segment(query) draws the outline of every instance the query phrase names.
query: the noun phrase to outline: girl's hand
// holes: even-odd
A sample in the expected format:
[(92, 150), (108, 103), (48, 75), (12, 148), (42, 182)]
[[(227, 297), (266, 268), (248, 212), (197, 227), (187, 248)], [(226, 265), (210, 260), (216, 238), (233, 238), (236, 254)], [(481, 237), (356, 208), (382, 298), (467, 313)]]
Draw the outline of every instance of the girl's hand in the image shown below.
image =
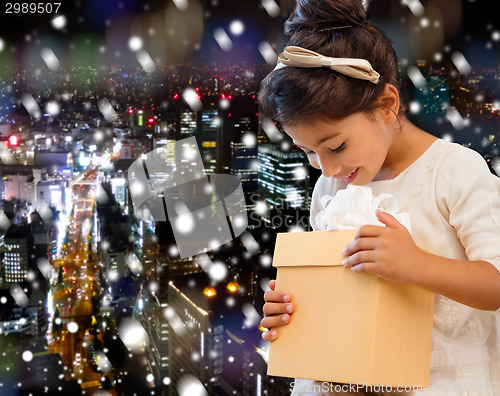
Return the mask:
[(278, 331), (274, 328), (288, 324), (290, 321), (290, 315), (294, 310), (294, 306), (290, 303), (291, 297), (288, 293), (275, 291), (275, 280), (271, 280), (269, 283), (270, 290), (265, 293), (264, 298), (266, 302), (263, 307), (264, 317), (261, 321), (261, 326), (270, 329), (262, 334), (262, 338), (267, 341), (272, 341), (276, 340), (278, 336)]
[(367, 225), (360, 228), (353, 241), (344, 250), (345, 259), (344, 266), (358, 273), (374, 274), (388, 280), (404, 283), (415, 283), (416, 277), (420, 263), (424, 260), (427, 253), (418, 248), (407, 229), (392, 216), (378, 209), (376, 215), (379, 221), (386, 225), (386, 227)]

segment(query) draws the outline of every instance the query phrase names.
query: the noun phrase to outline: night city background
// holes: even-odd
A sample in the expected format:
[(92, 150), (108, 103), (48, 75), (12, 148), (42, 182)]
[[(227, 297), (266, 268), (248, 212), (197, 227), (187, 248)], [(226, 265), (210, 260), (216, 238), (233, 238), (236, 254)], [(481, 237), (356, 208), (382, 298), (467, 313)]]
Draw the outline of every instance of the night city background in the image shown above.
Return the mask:
[[(2, 3), (0, 31), (0, 395), (68, 394), (73, 395), (288, 395), (291, 379), (266, 376), (267, 343), (260, 338), (263, 296), (275, 274), (272, 261), (275, 233), (309, 230), (308, 215), (311, 192), (319, 173), (309, 166), (305, 157), (272, 121), (260, 118), (256, 98), (260, 80), (273, 68), (284, 45), (282, 24), (294, 6), (295, 0), (122, 0), (59, 0), (63, 3)], [(409, 118), (425, 131), (480, 151), (494, 173), (500, 174), (499, 150), (500, 128), (500, 22), (486, 0), (366, 0), (370, 20), (389, 36), (397, 50)], [(238, 210), (249, 219), (245, 232), (230, 242), (197, 255), (181, 258), (170, 223), (136, 211), (132, 202), (128, 171), (133, 162), (160, 148), (175, 158), (175, 141), (195, 136), (206, 176), (228, 174), (239, 177), (246, 201)]]

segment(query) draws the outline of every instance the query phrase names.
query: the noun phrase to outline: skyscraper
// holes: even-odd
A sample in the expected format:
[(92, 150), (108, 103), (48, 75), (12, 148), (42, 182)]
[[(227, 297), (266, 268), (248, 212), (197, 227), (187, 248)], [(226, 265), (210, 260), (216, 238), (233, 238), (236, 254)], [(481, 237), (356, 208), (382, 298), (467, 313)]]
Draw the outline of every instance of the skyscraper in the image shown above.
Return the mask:
[(31, 255), (33, 248), (33, 238), (28, 225), (22, 226), (14, 225), (10, 227), (5, 236), (5, 251), (4, 260), (5, 280), (6, 284), (19, 283), (26, 280), (28, 271), (31, 266)]

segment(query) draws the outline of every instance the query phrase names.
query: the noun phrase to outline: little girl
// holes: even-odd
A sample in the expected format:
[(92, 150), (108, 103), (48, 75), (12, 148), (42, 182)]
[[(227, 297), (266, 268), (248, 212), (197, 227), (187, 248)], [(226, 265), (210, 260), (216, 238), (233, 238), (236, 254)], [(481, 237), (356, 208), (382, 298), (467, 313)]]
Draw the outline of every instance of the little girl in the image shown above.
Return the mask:
[[(362, 226), (353, 241), (346, 247), (344, 266), (354, 272), (372, 274), (391, 281), (417, 285), (436, 293), (430, 380), (431, 386), (422, 393), (432, 395), (500, 395), (500, 179), (491, 174), (483, 158), (472, 150), (437, 138), (414, 126), (406, 119), (400, 97), (396, 55), (388, 39), (367, 20), (361, 0), (297, 0), (297, 7), (284, 26), (289, 41), (277, 67), (262, 82), (259, 98), (262, 113), (281, 123), (286, 132), (307, 155), (311, 165), (323, 172), (314, 189), (311, 210), (311, 224), (316, 231), (320, 224), (315, 217), (321, 209), (319, 201), (324, 194), (332, 195), (349, 184), (370, 186), (375, 196), (385, 192), (392, 194), (400, 203), (400, 211), (410, 212), (412, 235), (389, 214), (379, 211), (376, 216), (386, 227)], [(264, 316), (260, 324), (270, 330), (263, 334), (264, 340), (273, 341), (278, 337), (279, 327), (288, 324), (294, 309), (289, 292), (275, 290), (274, 280), (265, 296)], [(295, 380), (292, 395), (321, 395), (325, 392), (314, 391), (314, 380)], [(314, 322), (309, 336), (314, 337)]]

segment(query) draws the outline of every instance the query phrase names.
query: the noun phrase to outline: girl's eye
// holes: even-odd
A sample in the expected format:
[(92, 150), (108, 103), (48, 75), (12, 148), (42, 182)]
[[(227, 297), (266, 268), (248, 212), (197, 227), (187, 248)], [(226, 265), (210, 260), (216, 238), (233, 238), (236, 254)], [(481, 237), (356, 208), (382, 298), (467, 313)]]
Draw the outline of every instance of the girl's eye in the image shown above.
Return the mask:
[(343, 151), (341, 150), (344, 150), (345, 146), (345, 142), (343, 143), (335, 149), (329, 149), (333, 152), (337, 152), (336, 153)]

